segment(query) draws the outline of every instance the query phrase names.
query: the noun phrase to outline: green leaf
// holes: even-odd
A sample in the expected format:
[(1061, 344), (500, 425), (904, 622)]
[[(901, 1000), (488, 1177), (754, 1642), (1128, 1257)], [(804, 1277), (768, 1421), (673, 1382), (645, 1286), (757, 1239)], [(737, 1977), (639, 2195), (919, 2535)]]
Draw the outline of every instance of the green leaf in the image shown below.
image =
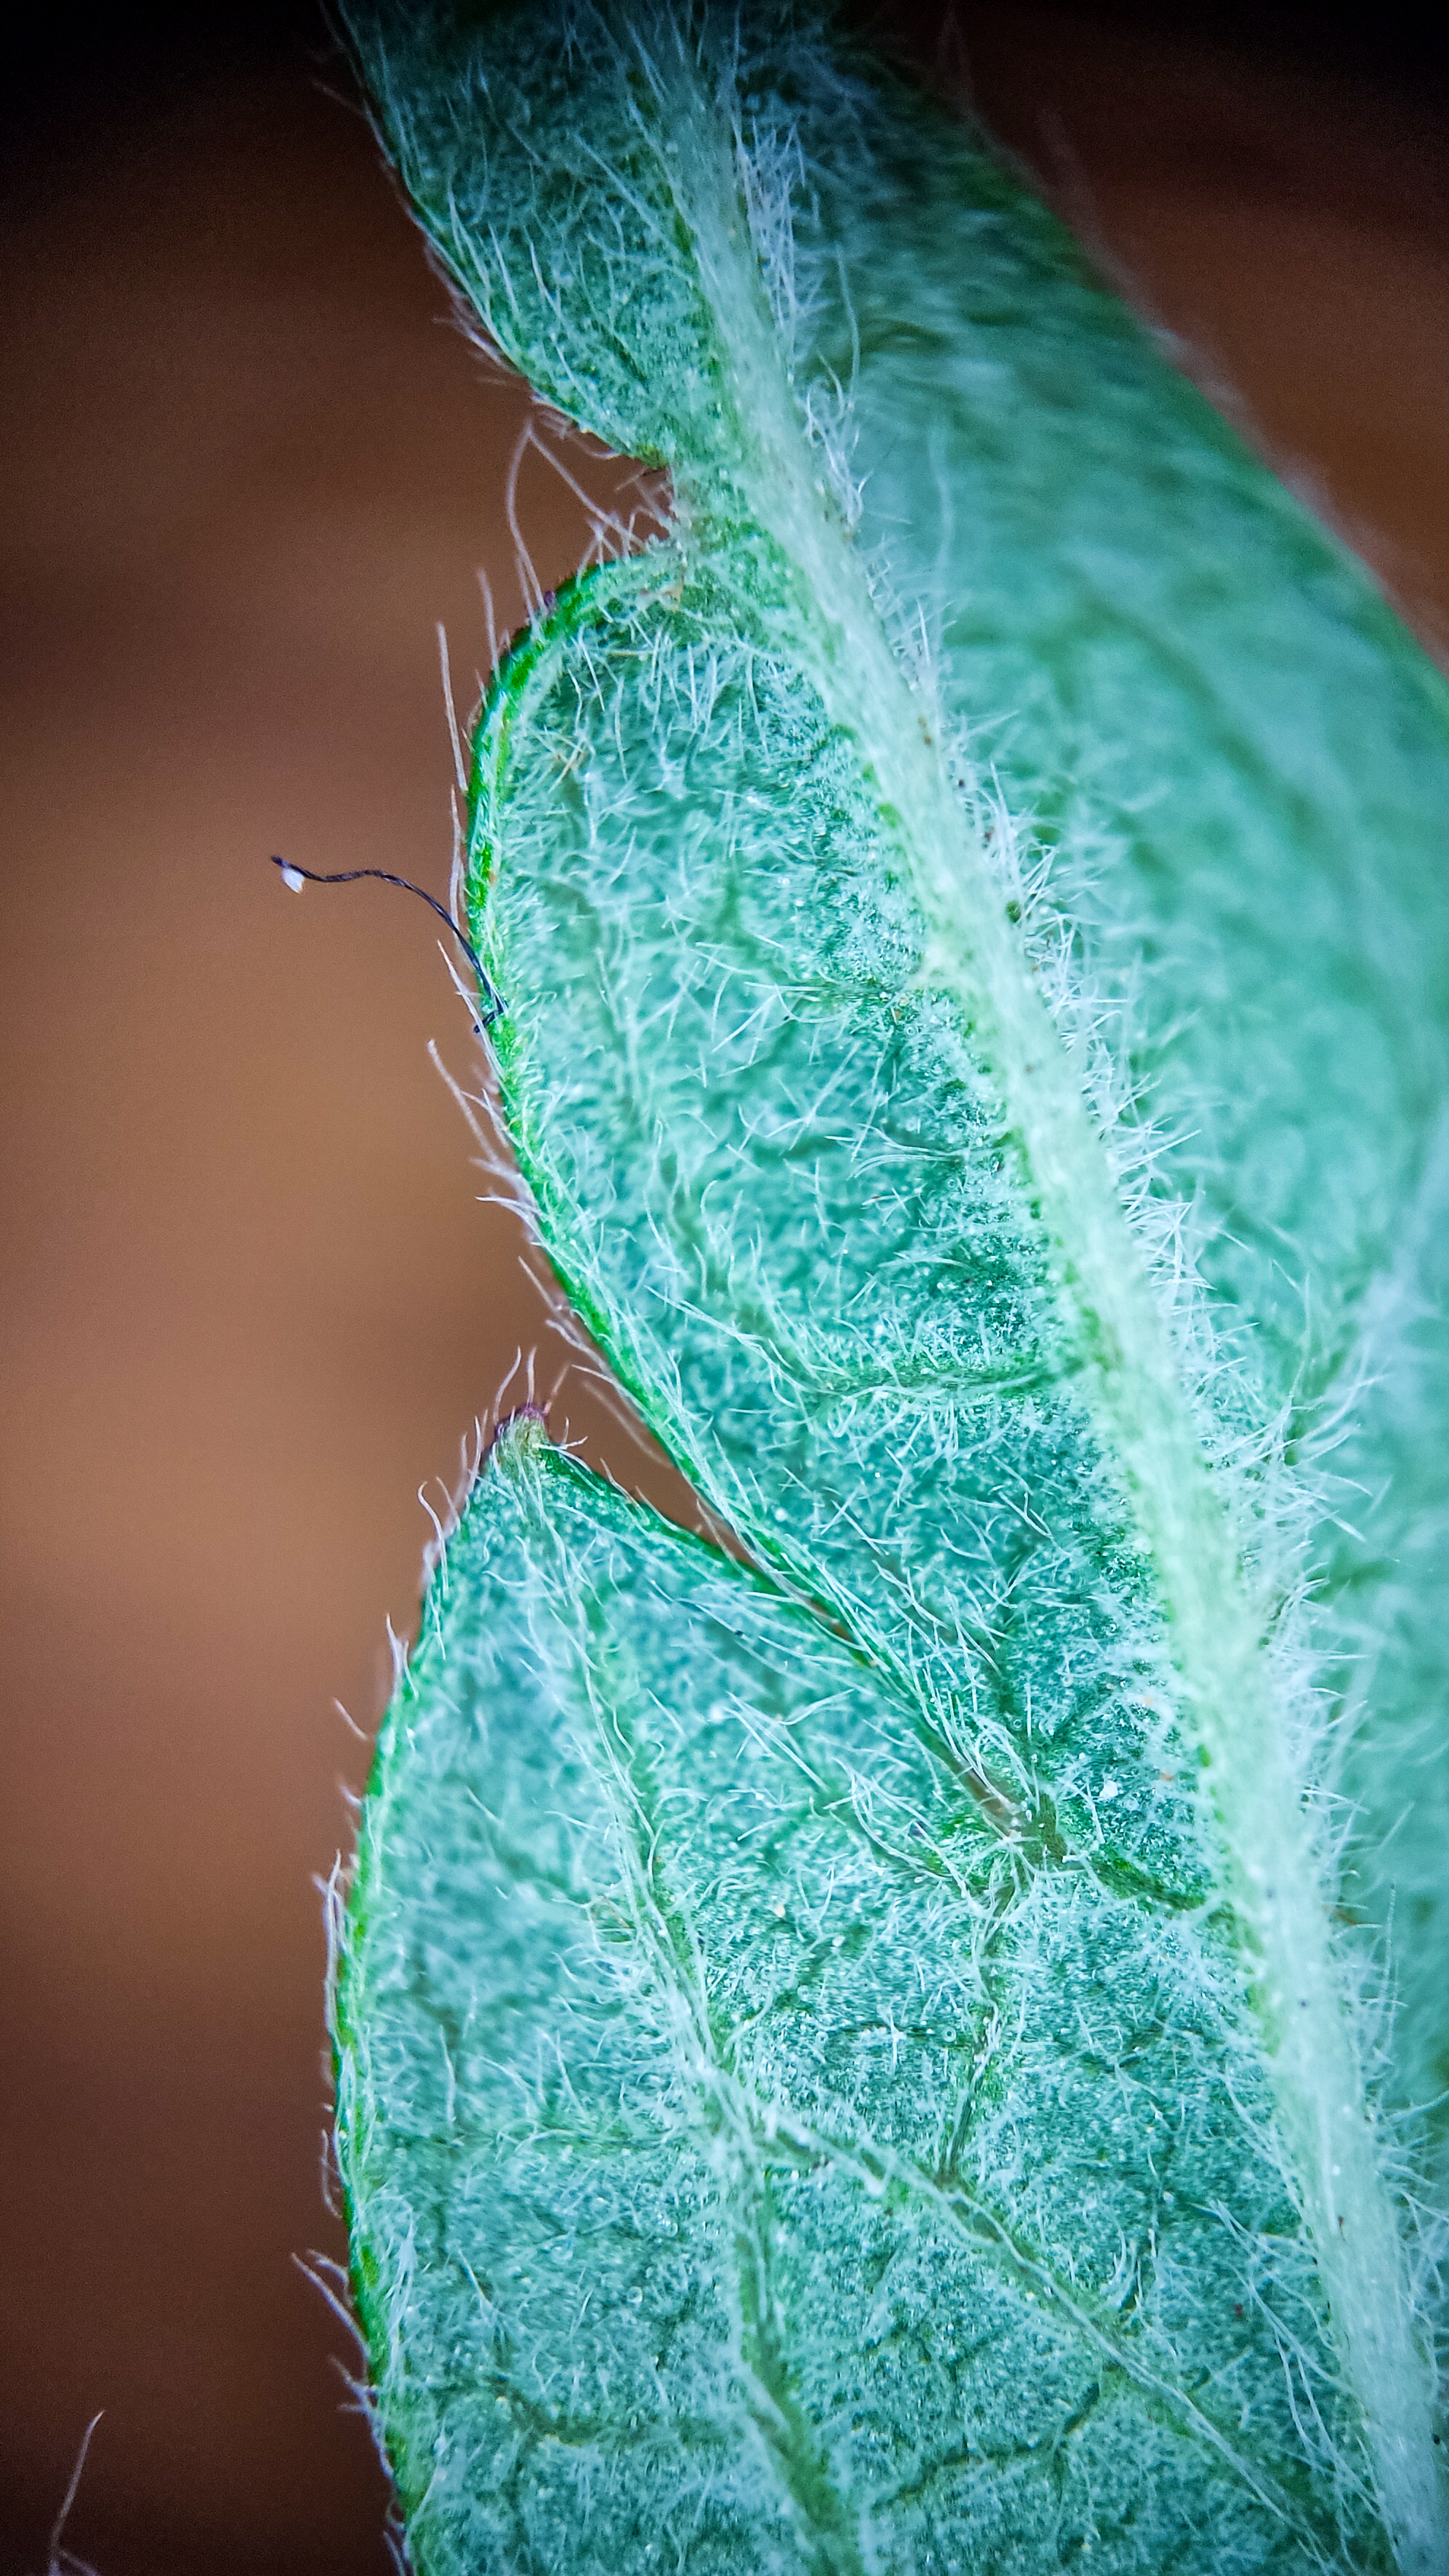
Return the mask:
[[(385, 127), (425, 219), (503, 352), (587, 428), (671, 467), (677, 516), (668, 540), (569, 586), (499, 673), (476, 738), (468, 869), (475, 933), (508, 1012), (495, 1033), (508, 1120), (554, 1262), (607, 1356), (751, 1563), (727, 1565), (516, 1433), (480, 1477), (383, 1736), (342, 1936), (337, 2130), (380, 2416), (419, 2568), (895, 2569), (1444, 2567), (1446, 2518), (1399, 2134), (1380, 2118), (1360, 1954), (1331, 1918), (1401, 1885), (1428, 1922), (1443, 1896), (1443, 1751), (1396, 1854), (1387, 1831), (1431, 1742), (1441, 1647), (1420, 1581), (1442, 1536), (1442, 1349), (1431, 1340), (1449, 992), (1449, 897), (1432, 864), (1449, 764), (1443, 689), (1358, 576), (1163, 365), (1058, 234), (969, 140), (806, 21), (784, 32), (638, 7), (355, 22)], [(1421, 2099), (1444, 2029), (1429, 1978), (1410, 1986), (1389, 2098)], [(1360, 1822), (1347, 1882), (1330, 1833), (1339, 1759), (1322, 1703), (1354, 1695)]]
[(435, 1581), (432, 1620), (384, 1730), (343, 1937), (338, 2118), (383, 2425), (422, 2568), (1037, 2568), (1093, 2551), (1117, 2568), (1311, 2566), (1334, 2548), (1329, 2444), (1342, 2409), (1326, 2379), (1321, 2293), (1283, 2176), (1224, 1926), (1112, 1893), (1090, 1869), (1033, 1869), (904, 1695), (799, 1604), (613, 1493), (522, 1425), (498, 1443)]
[(824, 296), (796, 374), (853, 373), (851, 464), (861, 486), (860, 543), (880, 546), (894, 588), (924, 620), (940, 719), (997, 778), (1012, 814), (1032, 817), (1051, 930), (1072, 942), (1076, 982), (1110, 1018), (1127, 1086), (1151, 1112), (1153, 1194), (1193, 1207), (1192, 1248), (1255, 1420), (1274, 1420), (1293, 1464), (1332, 1470), (1299, 1482), (1319, 1613), (1315, 1639), (1343, 1726), (1343, 1779), (1360, 1811), (1346, 1884), (1359, 1911), (1397, 1926), (1396, 2096), (1436, 2106), (1437, 2196), (1449, 2197), (1449, 2028), (1439, 1967), (1449, 1941), (1449, 1628), (1449, 1509), (1442, 1447), (1449, 1408), (1449, 705), (1443, 682), (1364, 577), (1156, 354), (1063, 238), (946, 125), (909, 157), (882, 118), (865, 169), (821, 132), (812, 166), (828, 212), (811, 239)]

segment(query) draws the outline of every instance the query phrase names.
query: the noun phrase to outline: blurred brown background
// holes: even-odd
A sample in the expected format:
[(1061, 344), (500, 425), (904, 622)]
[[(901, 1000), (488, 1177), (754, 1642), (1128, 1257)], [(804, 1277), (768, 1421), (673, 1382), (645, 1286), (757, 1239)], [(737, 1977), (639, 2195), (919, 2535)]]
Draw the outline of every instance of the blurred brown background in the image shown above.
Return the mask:
[[(476, 567), (487, 565), (505, 627), (521, 612), (502, 495), (522, 398), (466, 348), (383, 173), (320, 21), (284, 8), (208, 18), (175, 43), (142, 18), (40, 33), (11, 90), (5, 229), (4, 1183), (3, 2142), (0, 2177), (0, 2571), (38, 2576), (85, 2421), (105, 2408), (65, 2540), (105, 2576), (199, 2570), (382, 2576), (384, 2482), (332, 2364), (347, 2338), (291, 2258), (343, 2245), (320, 2194), (322, 1937), (313, 1874), (329, 1869), (367, 1759), (332, 1700), (370, 1732), (385, 1694), (385, 1622), (414, 1623), (425, 1479), (449, 1481), (519, 1348), (560, 1352), (510, 1219), (476, 1203), (475, 1148), (424, 1047), (474, 1080), (470, 1039), (422, 909), (374, 886), (289, 898), (265, 861), (274, 848), (310, 866), (389, 865), (446, 890), (451, 766), (433, 629), (445, 621), (464, 715), (489, 656)], [(1381, 18), (1341, 46), (1310, 20), (1010, 7), (964, 9), (964, 64), (982, 109), (1257, 438), (1361, 546), (1429, 637), (1449, 633), (1449, 129), (1439, 68)], [(541, 581), (556, 582), (586, 542), (581, 508), (531, 455), (520, 502)], [(555, 1407), (632, 1481), (649, 1469), (576, 1380)]]

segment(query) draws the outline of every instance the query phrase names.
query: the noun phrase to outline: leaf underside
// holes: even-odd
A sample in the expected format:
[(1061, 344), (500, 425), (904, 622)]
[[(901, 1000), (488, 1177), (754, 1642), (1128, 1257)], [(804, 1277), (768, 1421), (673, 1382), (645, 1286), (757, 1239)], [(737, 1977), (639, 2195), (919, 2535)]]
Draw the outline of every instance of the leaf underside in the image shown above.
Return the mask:
[[(1347, 1785), (1359, 1822), (1338, 1876), (1310, 1882), (1307, 1960), (1327, 1912), (1408, 1929), (1387, 2101), (1421, 2103), (1449, 2073), (1435, 1971), (1449, 1833), (1440, 1565), (1449, 1061), (1449, 729), (1442, 686), (1361, 577), (1161, 361), (1051, 223), (958, 127), (849, 59), (747, 24), (728, 74), (743, 193), (710, 234), (708, 154), (685, 221), (678, 106), (660, 108), (664, 17), (497, 12), (484, 48), (445, 11), (363, 24), (357, 40), (419, 208), (502, 349), (585, 427), (671, 466), (681, 509), (668, 539), (568, 586), (504, 663), (478, 724), (468, 846), (471, 922), (507, 1014), (494, 1034), (504, 1106), (545, 1244), (600, 1348), (751, 1561), (736, 1566), (625, 1501), (522, 1425), (503, 1434), (466, 1504), (380, 1742), (340, 1944), (337, 2135), (380, 2419), (419, 2570), (972, 2571), (1444, 2567), (1422, 2337), (1370, 2138), (1373, 2101), (1332, 2102), (1367, 2185), (1314, 2175), (1287, 1998), (1246, 1886), (1232, 1720), (1209, 1723), (1173, 1573), (1240, 1532), (1243, 1574), (1222, 1623), (1257, 1624), (1280, 1715), (1285, 1854), (1305, 1803)], [(1183, 1417), (1205, 1460), (1150, 1508), (1152, 1371), (1101, 1324), (1098, 1202), (1052, 1181), (1032, 1087), (1045, 1046), (1082, 1088), (1122, 1237), (1172, 1319)], [(967, 943), (1009, 939), (1033, 1043), (1012, 1058), (990, 982), (946, 971), (898, 740), (920, 730), (983, 857)], [(846, 561), (868, 561), (900, 702), (850, 694), (873, 650)], [(1360, 2083), (1370, 2048), (1344, 1957), (1323, 2041)], [(786, 429), (749, 340), (768, 307)], [(840, 482), (842, 383), (862, 495)]]
[(1313, 2261), (1263, 2137), (1271, 2122), (1228, 1948), (1210, 1916), (1158, 1917), (1084, 1868), (1026, 1867), (906, 1700), (800, 1605), (624, 1500), (525, 1428), (503, 1435), (450, 1546), (408, 1685), (388, 1718), (364, 1822), (344, 1953), (339, 2114), (358, 2229), (358, 2286), (415, 2557), (422, 2568), (1036, 2569), (1092, 2548), (1120, 2569), (1300, 2567), (1333, 2538), (1298, 2425), (1325, 2401)]

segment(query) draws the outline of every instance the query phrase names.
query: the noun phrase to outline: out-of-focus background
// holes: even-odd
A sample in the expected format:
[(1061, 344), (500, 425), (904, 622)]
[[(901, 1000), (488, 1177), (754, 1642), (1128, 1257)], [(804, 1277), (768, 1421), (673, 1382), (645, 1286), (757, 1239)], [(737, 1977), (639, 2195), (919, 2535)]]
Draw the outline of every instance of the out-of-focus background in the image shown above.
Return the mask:
[[(383, 2576), (384, 2481), (337, 2371), (348, 2337), (293, 2258), (344, 2251), (318, 2179), (325, 2100), (318, 1875), (347, 1842), (366, 1744), (384, 1701), (387, 1621), (412, 1629), (426, 1515), (522, 1352), (550, 1385), (566, 1355), (512, 1218), (477, 1202), (476, 1147), (425, 1048), (476, 1083), (476, 1056), (423, 909), (372, 885), (291, 898), (266, 860), (392, 867), (446, 892), (451, 759), (433, 628), (445, 622), (464, 717), (490, 658), (480, 565), (505, 631), (522, 611), (504, 496), (525, 402), (464, 343), (385, 174), (321, 17), (287, 5), (202, 11), (180, 36), (141, 12), (39, 25), (8, 67), (4, 231), (3, 1183), (3, 1680), (0, 1899), (0, 2572), (39, 2576), (87, 2419), (104, 2408), (64, 2540), (104, 2576)], [(1442, 61), (1379, 12), (1343, 35), (1312, 12), (1015, 7), (963, 7), (945, 67), (1251, 435), (1357, 544), (1431, 643), (1449, 634), (1449, 135)], [(542, 455), (525, 455), (518, 511), (545, 586), (580, 559), (586, 513)], [(671, 1491), (576, 1374), (554, 1406), (626, 1480)], [(600, 494), (618, 469), (582, 463)]]

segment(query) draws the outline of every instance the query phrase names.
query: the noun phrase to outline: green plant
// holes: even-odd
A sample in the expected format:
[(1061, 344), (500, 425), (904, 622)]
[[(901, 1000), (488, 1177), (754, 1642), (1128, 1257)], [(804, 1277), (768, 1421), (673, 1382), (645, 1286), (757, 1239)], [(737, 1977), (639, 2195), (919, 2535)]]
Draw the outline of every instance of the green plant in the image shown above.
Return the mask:
[[(745, 1556), (735, 1563), (628, 1503), (521, 1422), (496, 1442), (433, 1576), (420, 1643), (385, 1723), (338, 1941), (338, 2143), (379, 2419), (420, 2569), (1134, 2570), (1449, 2566), (1432, 2369), (1432, 2243), (1412, 2213), (1443, 2159), (1444, 2024), (1435, 1991), (1449, 1808), (1433, 1565), (1441, 1544), (1449, 949), (1444, 688), (1355, 568), (1247, 455), (979, 144), (816, 16), (557, 5), (350, 15), (385, 136), (434, 241), (489, 338), (570, 419), (670, 473), (668, 534), (546, 603), (496, 677), (475, 736), (468, 861), (470, 921), (507, 1013), (494, 1033), (504, 1106), (545, 1245), (596, 1341)], [(1392, 1897), (1399, 2011), (1370, 2012)]]

